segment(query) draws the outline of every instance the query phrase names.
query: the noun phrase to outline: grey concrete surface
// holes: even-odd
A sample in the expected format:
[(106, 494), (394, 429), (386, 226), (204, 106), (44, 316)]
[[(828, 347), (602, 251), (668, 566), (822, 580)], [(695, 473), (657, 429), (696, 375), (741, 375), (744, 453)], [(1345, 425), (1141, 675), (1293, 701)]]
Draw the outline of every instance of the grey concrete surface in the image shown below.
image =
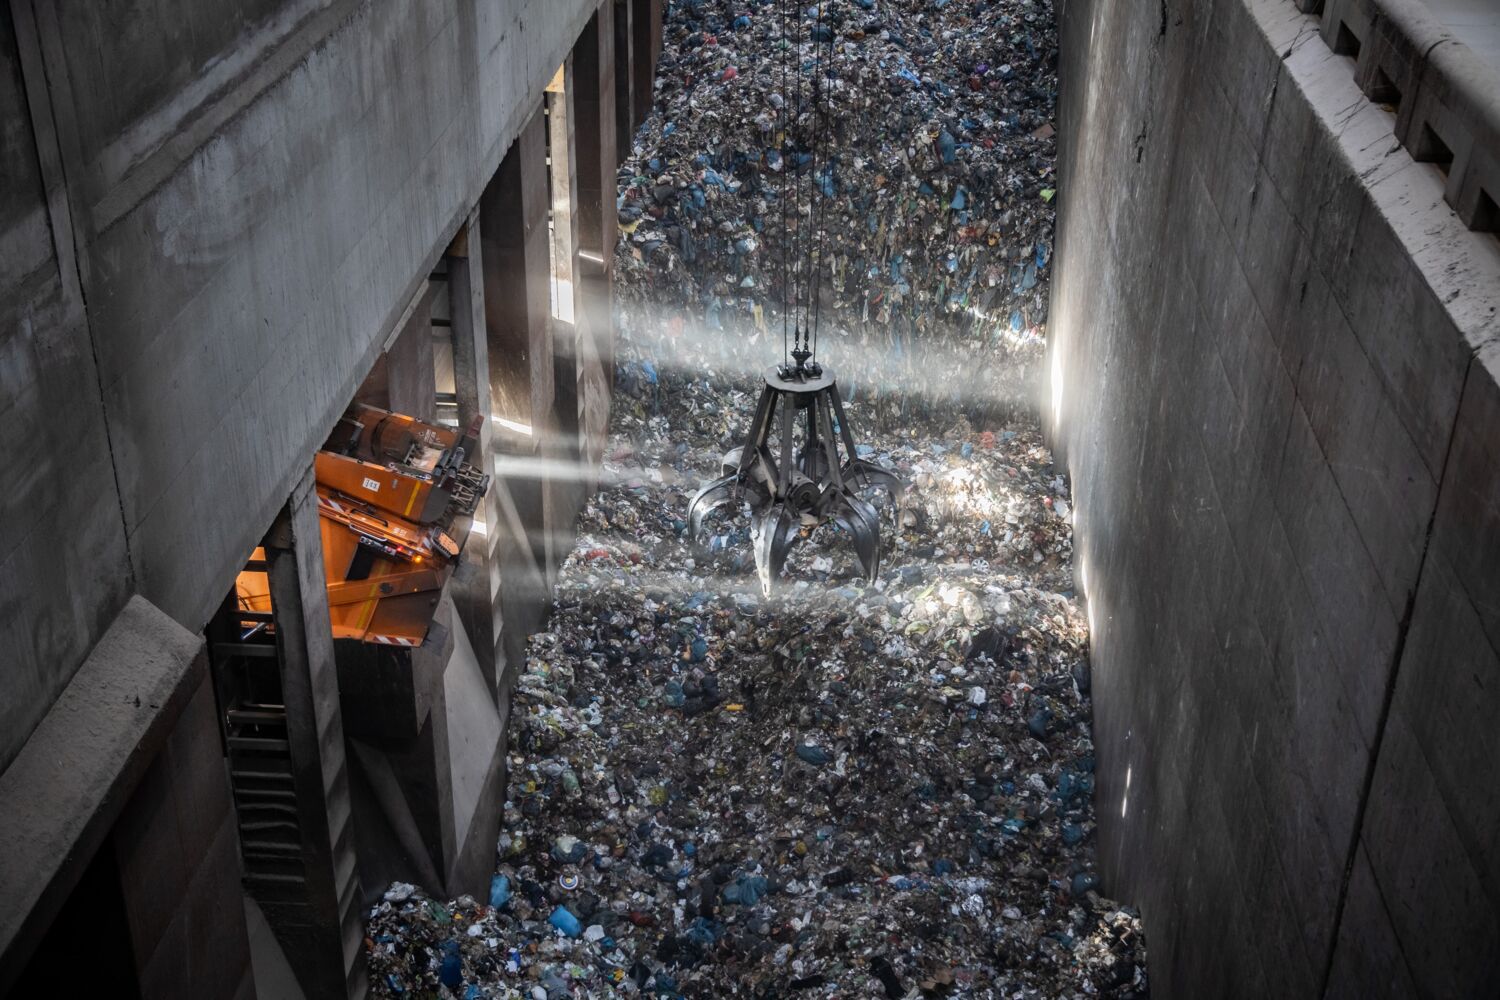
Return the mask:
[[(125, 606), (26, 745), (0, 778), (0, 899), (0, 993), (5, 993), (111, 829), (172, 734), (193, 695), (204, 690), (207, 673), (201, 638), (187, 632), (139, 596)], [(214, 837), (206, 828), (190, 839), (201, 846)]]
[(366, 956), (364, 952), (348, 767), (334, 647), (326, 599), (319, 513), (310, 461), (263, 541), (275, 624), (275, 642), (295, 802), (295, 821), (300, 842), (300, 881), (290, 888), (285, 880), (247, 873), (245, 882), (273, 926), (306, 991), (316, 995), (362, 997), (367, 989)]
[(449, 750), (452, 773), (452, 796), (451, 800), (453, 828), (462, 838), (470, 828), (495, 757), (502, 752), (503, 730), (493, 699), (487, 694), (485, 680), (465, 633), (460, 629), (455, 632), (456, 640), (454, 654), (444, 678)]
[[(307, 459), (385, 350), (387, 404), (422, 414), (431, 403), (434, 362), (424, 309), (406, 310), (442, 256), (474, 263), (462, 274), (452, 362), (460, 411), (485, 416), (486, 333), (477, 204), (507, 149), (524, 144), (530, 156), (525, 277), (545, 291), (547, 182), (541, 142), (514, 142), (588, 24), (589, 91), (580, 107), (613, 137), (613, 24), (593, 0), (518, 0), (514, 3), (339, 0), (154, 0), (128, 6), (13, 0), (0, 9), (0, 166), (0, 412), (11, 419), (14, 478), (0, 516), (0, 634), (15, 654), (0, 673), (0, 771), (3, 811), (38, 794), (26, 738), (51, 731), (43, 718), (132, 593), (143, 594), (189, 631), (201, 629), (291, 493), (297, 515), (295, 563), (272, 551), (273, 588), (297, 592), (277, 609), (291, 742), (297, 746), (298, 801), (318, 883), (304, 901), (266, 895), (256, 913), (274, 924), (295, 964), (319, 946), (349, 973), (319, 979), (321, 992), (362, 991), (348, 786), (380, 778), (345, 766), (346, 739), (338, 715), (319, 568), (308, 540)], [(456, 725), (459, 753), (434, 743), (416, 774), (386, 775), (444, 820), (433, 882), (481, 890), (499, 821), (507, 695), (498, 670), (515, 670), (528, 631), (546, 619), (551, 551), (568, 544), (577, 496), (561, 503), (535, 468), (486, 497), (461, 639), (476, 638)], [(585, 343), (565, 395), (557, 393), (543, 314), (525, 340), (535, 440), (553, 441), (559, 422), (601, 429), (607, 415), (606, 320)], [(215, 896), (212, 880), (175, 873), (139, 945), (155, 990), (206, 982), (190, 975), (173, 979), (167, 954), (203, 942), (202, 900)], [(594, 143), (586, 175), (559, 187), (568, 200), (586, 191), (590, 238), (613, 234), (613, 143)], [(170, 844), (171, 795), (140, 818), (139, 859)], [(233, 854), (234, 828), (196, 817), (188, 824), (218, 862)], [(13, 918), (43, 931), (55, 906), (22, 903)], [(643, 65), (623, 67), (649, 80), (660, 38), (642, 37)], [(413, 822), (390, 835), (429, 848), (432, 830)], [(501, 449), (486, 421), (477, 458), (488, 468)], [(661, 4), (634, 2), (659, 35)], [(592, 288), (591, 308), (607, 307), (607, 288)], [(390, 337), (406, 316), (413, 337)], [(475, 683), (488, 697), (474, 714)]]
[[(470, 207), (590, 12), (584, 1), (433, 5), (408, 1), (394, 4), (327, 3), (189, 113), (174, 136), (121, 173), (97, 167), (88, 94), (133, 80), (111, 78), (111, 65), (135, 66), (132, 55), (73, 66), (62, 54), (65, 25), (41, 25), (64, 155), (74, 160), (86, 292), (139, 589), (180, 620), (195, 627), (208, 617), (235, 561), (250, 549), (291, 487), (299, 456), (308, 455), (344, 405), (415, 288)], [(128, 43), (104, 31), (100, 46)], [(193, 130), (218, 122), (206, 136)]]
[[(1500, 425), (1477, 412), (1475, 352), (1500, 334), (1500, 242), (1467, 229), (1443, 200), (1443, 174), (1432, 164), (1414, 162), (1394, 137), (1395, 116), (1362, 97), (1348, 63), (1319, 40), (1317, 22), (1283, 0), (1222, 0), (1142, 6), (1071, 0), (1062, 6), (1058, 264), (1051, 314), (1052, 394), (1044, 401), (1057, 451), (1074, 478), (1077, 559), (1092, 619), (1101, 860), (1108, 892), (1142, 905), (1150, 936), (1156, 996), (1399, 995), (1404, 983), (1435, 997), (1489, 972), (1481, 952), (1500, 900), (1481, 833), (1494, 770), (1471, 762), (1491, 741), (1474, 716), (1452, 711), (1416, 760), (1412, 739), (1392, 737), (1407, 714), (1405, 688), (1463, 651), (1473, 668), (1446, 678), (1456, 700), (1490, 682), (1495, 648), (1434, 618), (1441, 607), (1468, 607), (1433, 567), (1455, 481), (1485, 496), (1480, 461), (1456, 468), (1466, 426), (1492, 458)], [(1476, 500), (1448, 526), (1463, 553), (1495, 552)], [(1424, 787), (1427, 810), (1413, 814), (1405, 798), (1423, 765), (1448, 776)], [(1500, 564), (1473, 554), (1469, 587), (1482, 588)], [(1414, 893), (1419, 843), (1431, 852), (1421, 894)]]
[[(15, 432), (12, 466), (23, 471), (6, 499), (0, 534), (0, 634), (18, 661), (0, 676), (0, 767), (11, 758), (134, 588), (192, 629), (201, 627), (287, 493), (300, 466), (341, 410), (436, 254), (468, 211), (592, 10), (584, 0), (530, 0), (512, 5), (324, 2), (195, 3), (186, 17), (163, 13), (184, 5), (158, 0), (158, 18), (81, 3), (35, 5), (22, 0), (0, 17), (0, 111), (4, 111), (6, 184), (0, 209), (1, 408)], [(141, 24), (167, 25), (143, 40)]]
[(0, 190), (0, 416), (6, 429), (8, 485), (0, 512), (0, 642), (7, 651), (5, 669), (0, 670), (0, 770), (9, 764), (128, 597), (131, 575), (87, 319), (75, 269), (55, 134), (33, 132), (32, 113), (48, 121), (47, 95), (24, 88), (23, 55), (35, 72), (41, 61), (35, 31), (15, 22), (8, 7), (0, 7)]
[(265, 916), (256, 902), (248, 896), (244, 898), (244, 909), (251, 950), (255, 983), (259, 997), (280, 1000), (305, 1000), (305, 996), (288, 961)]
[(219, 741), (213, 685), (203, 676), (166, 743), (151, 764), (117, 822), (111, 838), (127, 914), (129, 944), (134, 954), (141, 996), (166, 1000), (196, 1000), (254, 995), (250, 947), (242, 911), (230, 904), (240, 894), (240, 865), (237, 830), (223, 759), (203, 750)]
[(1424, 0), (1437, 18), (1454, 36), (1481, 56), (1493, 66), (1500, 69), (1500, 9), (1490, 0)]

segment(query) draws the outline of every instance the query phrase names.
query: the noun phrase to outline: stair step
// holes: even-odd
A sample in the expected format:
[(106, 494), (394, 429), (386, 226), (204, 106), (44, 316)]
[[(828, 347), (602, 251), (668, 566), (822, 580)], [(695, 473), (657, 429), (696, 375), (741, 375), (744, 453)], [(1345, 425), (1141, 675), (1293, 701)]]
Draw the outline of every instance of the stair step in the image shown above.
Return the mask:
[(247, 826), (255, 822), (267, 822), (274, 821), (279, 817), (286, 817), (285, 822), (294, 827), (298, 827), (298, 814), (294, 805), (285, 805), (277, 803), (241, 803), (239, 807), (242, 826)]
[(226, 712), (228, 723), (239, 725), (274, 725), (285, 728), (286, 724), (286, 717), (284, 712), (279, 712), (272, 709), (254, 709), (234, 708)]
[(289, 742), (285, 739), (279, 739), (232, 735), (226, 738), (231, 751), (236, 750), (268, 752), (274, 752), (282, 754), (289, 752)]
[[(295, 780), (290, 770), (284, 771), (263, 771), (241, 770), (232, 769), (230, 773), (231, 781), (274, 781), (278, 783), (291, 783)], [(286, 762), (290, 768), (289, 758)]]
[(213, 644), (212, 655), (217, 661), (236, 657), (267, 659), (275, 659), (277, 655), (276, 647), (270, 644), (221, 642)]
[(304, 885), (306, 881), (305, 877), (294, 875), (276, 875), (266, 874), (264, 875), (246, 875), (247, 880), (286, 885)]
[(254, 804), (263, 804), (263, 800), (289, 801), (295, 803), (296, 795), (294, 790), (283, 788), (266, 788), (252, 787), (236, 784), (233, 789), (236, 798), (243, 797), (255, 800)]
[(259, 899), (272, 901), (279, 904), (289, 904), (305, 908), (308, 889), (306, 880), (301, 875), (248, 872), (242, 878), (242, 883), (251, 895)]
[(254, 855), (245, 852), (245, 872), (257, 876), (289, 876), (304, 880), (308, 879), (308, 874), (303, 866), (301, 856), (275, 855)]
[(265, 840), (247, 840), (242, 843), (242, 850), (247, 854), (270, 854), (296, 857), (300, 859), (301, 853), (300, 841), (290, 841), (286, 842)]
[(285, 830), (297, 837), (300, 844), (300, 828), (295, 822), (266, 820), (248, 822), (242, 821), (239, 826), (243, 840), (247, 839), (245, 835), (251, 833), (270, 833), (277, 830)]

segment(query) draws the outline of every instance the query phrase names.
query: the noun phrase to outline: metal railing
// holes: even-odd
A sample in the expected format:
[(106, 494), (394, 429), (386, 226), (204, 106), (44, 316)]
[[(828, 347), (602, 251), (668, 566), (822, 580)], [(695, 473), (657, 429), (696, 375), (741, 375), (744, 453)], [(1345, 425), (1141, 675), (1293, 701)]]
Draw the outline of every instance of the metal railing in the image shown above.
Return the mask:
[(1292, 0), (1300, 11), (1321, 17), (1321, 38), (1333, 52), (1353, 58), (1355, 83), (1369, 99), (1396, 108), (1395, 136), (1416, 161), (1434, 163), (1446, 176), (1444, 198), (1470, 230), (1500, 232), (1500, 72), (1442, 25), (1422, 0)]

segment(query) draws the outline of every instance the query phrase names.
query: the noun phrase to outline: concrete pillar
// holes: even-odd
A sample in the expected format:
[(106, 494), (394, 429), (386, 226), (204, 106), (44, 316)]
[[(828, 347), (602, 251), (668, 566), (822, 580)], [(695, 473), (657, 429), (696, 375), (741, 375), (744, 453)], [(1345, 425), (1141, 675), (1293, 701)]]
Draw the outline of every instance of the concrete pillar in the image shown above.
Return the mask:
[(435, 362), (432, 341), (431, 285), (424, 285), (419, 296), (413, 303), (399, 332), (378, 357), (354, 397), (354, 402), (406, 414), (428, 422), (436, 421)]
[(504, 420), (535, 428), (552, 404), (552, 356), (547, 331), (550, 256), (547, 219), (549, 201), (544, 114), (539, 106), (524, 126), (482, 195), (479, 210), (482, 248), (484, 308), (493, 414)]
[(612, 384), (614, 342), (612, 288), (613, 253), (617, 237), (615, 117), (615, 4), (603, 4), (585, 27), (574, 49), (575, 113), (578, 238), (577, 268), (580, 306), (588, 341), (580, 346), (580, 428), (583, 456), (591, 468), (597, 468), (607, 431), (609, 396)]
[(588, 336), (581, 313), (577, 275), (578, 224), (574, 94), (576, 87), (572, 54), (568, 56), (546, 94), (547, 106), (553, 290), (555, 299), (551, 327), (554, 357), (554, 432), (543, 438), (542, 451), (550, 471), (544, 489), (544, 514), (545, 568), (548, 581), (553, 581), (566, 554), (573, 521), (580, 502), (579, 455), (579, 358), (580, 342)]
[(614, 167), (630, 153), (634, 129), (633, 21), (634, 0), (613, 0), (613, 9), (614, 65), (613, 70), (614, 84), (615, 134), (618, 160), (614, 163)]
[(482, 248), (478, 211), (455, 237), (446, 254), (455, 389), (460, 427), (479, 423), (479, 453), (468, 459), (491, 477), (491, 488), (476, 508), (473, 526), (451, 588), (455, 603), (491, 696), (498, 698), (497, 640), (501, 629), (499, 600), (500, 588), (498, 561), (492, 551), (501, 516), (494, 479), (492, 410), (489, 386), (489, 354), (486, 330)]
[(491, 412), (490, 396), (486, 389), (488, 381), (488, 348), (485, 325), (481, 244), (477, 210), (455, 237), (445, 253), (448, 281), (450, 332), (453, 345), (453, 361), (459, 425), (466, 428), (475, 418), (482, 418), (481, 443), (487, 442), (491, 432), (487, 422)]
[(619, 155), (615, 125), (617, 78), (614, 71), (617, 57), (614, 17), (618, 6), (603, 3), (581, 33), (573, 51), (576, 169), (578, 192), (578, 247), (585, 264), (593, 263), (609, 272), (617, 233), (616, 174)]
[(433, 423), (437, 416), (432, 314), (432, 282), (427, 282), (401, 332), (385, 354), (388, 364), (389, 409)]
[(578, 427), (577, 346), (585, 322), (581, 312), (578, 268), (579, 228), (577, 159), (574, 60), (570, 54), (558, 74), (558, 85), (547, 90), (547, 109), (552, 238), (554, 396), (560, 458), (576, 453)]
[[(496, 644), (498, 684), (502, 691), (524, 656), (525, 636), (542, 624), (549, 595), (545, 566), (543, 482), (532, 461), (541, 458), (537, 445), (549, 422), (553, 377), (551, 351), (546, 339), (549, 318), (550, 251), (547, 227), (549, 200), (544, 113), (539, 106), (525, 125), (483, 193), (479, 208), (482, 290), (494, 434), (496, 520), (491, 526), (492, 572), (498, 572), (499, 611), (503, 614)], [(545, 370), (536, 358), (545, 350)], [(545, 382), (545, 388), (533, 391), (533, 382)]]
[(302, 842), (302, 877), (293, 884), (250, 884), (308, 996), (364, 996), (367, 986), (343, 730), (333, 643), (328, 613), (313, 468), (309, 465), (266, 537), (264, 544), (271, 590), (289, 756), (292, 768), (297, 822)]
[(660, 0), (632, 0), (632, 85), (633, 89), (632, 126), (637, 129), (649, 113), (653, 98), (653, 82), (662, 31), (662, 12)]

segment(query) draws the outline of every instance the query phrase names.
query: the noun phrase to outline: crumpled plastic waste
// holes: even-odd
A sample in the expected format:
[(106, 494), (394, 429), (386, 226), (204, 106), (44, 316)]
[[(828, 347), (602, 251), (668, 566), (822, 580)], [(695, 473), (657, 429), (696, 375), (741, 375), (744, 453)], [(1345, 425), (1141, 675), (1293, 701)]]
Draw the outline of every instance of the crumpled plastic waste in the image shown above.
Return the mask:
[[(833, 364), (844, 381), (875, 393), (920, 391), (939, 397), (1030, 401), (1038, 374), (1054, 216), (1056, 43), (1052, 4), (1041, 0), (829, 2), (799, 6), (784, 28), (777, 5), (765, 2), (735, 6), (685, 0), (671, 8), (656, 89), (657, 110), (635, 138), (635, 153), (620, 170), (619, 298), (626, 327), (643, 330), (666, 320), (695, 337), (720, 341), (724, 361), (778, 362), (786, 291), (818, 268), (819, 360)], [(783, 70), (784, 43), (804, 69), (801, 86)], [(823, 134), (816, 130), (818, 106), (825, 112)], [(815, 105), (811, 79), (821, 80)]]
[(838, 247), (821, 359), (833, 354), (861, 451), (911, 484), (903, 510), (882, 509), (883, 572), (867, 585), (836, 525), (808, 525), (770, 599), (760, 596), (744, 517), (713, 519), (702, 544), (687, 538), (687, 500), (744, 434), (765, 368), (779, 360), (781, 215), (772, 187), (799, 157), (773, 140), (789, 97), (771, 77), (781, 33), (775, 4), (678, 0), (669, 8), (656, 105), (623, 172), (618, 279), (622, 331), (602, 485), (581, 514), (576, 545), (561, 570), (548, 631), (532, 637), (511, 699), (505, 819), (488, 900), (437, 901), (398, 883), (369, 914), (371, 992), (386, 997), (872, 997), (1141, 998), (1150, 994), (1139, 914), (1102, 894), (1096, 861), (1087, 615), (1073, 589), (1070, 491), (1040, 437), (1027, 371), (1040, 364), (1050, 252), (1055, 35), (1050, 4), (1025, 0), (853, 0), (800, 8), (803, 36), (821, 25), (835, 38), (837, 72), (861, 87), (834, 93), (849, 118), (830, 178), (846, 235)]

